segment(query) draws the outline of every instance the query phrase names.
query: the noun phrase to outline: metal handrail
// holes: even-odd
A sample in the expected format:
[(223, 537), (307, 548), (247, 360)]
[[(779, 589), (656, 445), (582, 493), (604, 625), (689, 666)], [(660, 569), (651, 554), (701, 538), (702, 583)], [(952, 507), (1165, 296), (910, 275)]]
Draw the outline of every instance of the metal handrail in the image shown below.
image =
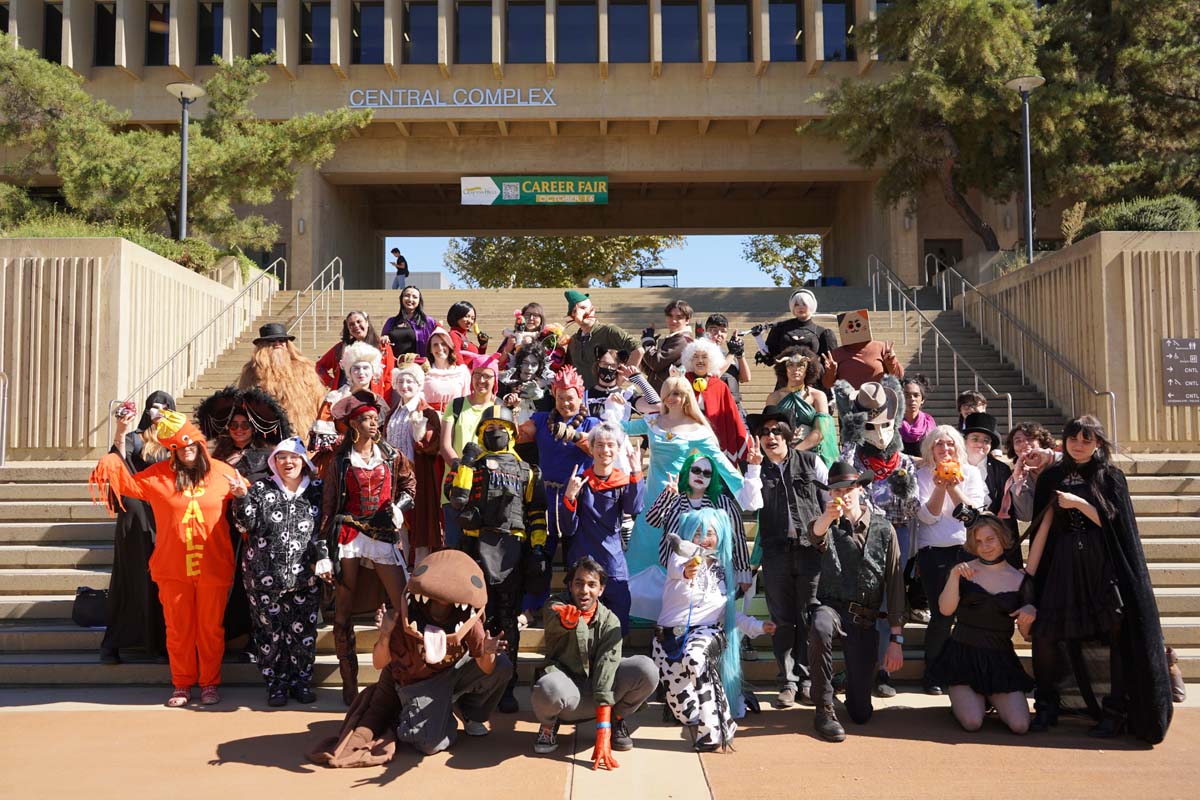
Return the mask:
[[(973, 374), (975, 391), (980, 391), (981, 386), (995, 397), (1006, 399), (1008, 430), (1013, 428), (1013, 404), (1011, 392), (1001, 392), (980, 376), (979, 371), (966, 358), (962, 356), (949, 340), (906, 293), (908, 288), (882, 260), (873, 255), (868, 255), (868, 275), (872, 290), (873, 311), (878, 311), (879, 281), (881, 277), (886, 281), (889, 325), (893, 324), (893, 290), (900, 299), (902, 314), (906, 304), (917, 316), (917, 339), (918, 361), (923, 363), (924, 356), (922, 323), (934, 333), (934, 378), (936, 384), (940, 384), (940, 348), (943, 342), (952, 355), (954, 389), (955, 395), (959, 395), (959, 361)], [(908, 337), (907, 318), (902, 323), (903, 342), (907, 345)]]
[[(941, 295), (943, 311), (952, 309), (947, 283), (952, 274), (960, 283), (961, 321), (964, 328), (968, 325), (965, 297), (968, 289), (980, 299), (975, 325), (979, 333), (981, 343), (985, 342), (983, 319), (983, 303), (987, 303), (996, 313), (997, 318), (1002, 317), (1020, 333), (1023, 341), (1016, 349), (1018, 353), (1018, 365), (1023, 385), (1030, 383), (1027, 373), (1024, 343), (1032, 343), (1042, 353), (1042, 388), (1049, 388), (1049, 361), (1053, 362), (1080, 387), (1095, 397), (1107, 397), (1110, 417), (1108, 429), (1114, 450), (1118, 449), (1117, 395), (1114, 391), (1097, 389), (1069, 362), (1057, 351), (990, 297), (982, 293), (977, 286), (967, 279), (955, 268), (943, 262), (930, 252), (925, 259), (926, 275), (930, 265), (942, 268), (937, 273), (936, 280)], [(1002, 359), (1005, 359), (1005, 342), (1002, 328), (997, 326), (998, 333), (996, 345)], [(1069, 397), (1071, 417), (1075, 416), (1075, 392), (1071, 391)], [(1051, 404), (1050, 396), (1044, 393), (1047, 409)]]
[[(127, 398), (136, 402), (137, 398), (144, 396), (146, 388), (164, 372), (174, 367), (177, 359), (182, 355), (189, 355), (192, 345), (236, 308), (239, 310), (243, 298), (262, 282), (267, 281), (275, 288), (268, 291), (266, 298), (267, 314), (271, 314), (273, 294), (286, 283), (287, 263), (283, 257), (277, 259), (261, 271), (255, 279), (249, 283), (219, 312), (170, 356), (155, 369), (137, 386), (128, 394)], [(113, 413), (116, 406), (122, 404), (122, 400), (112, 400), (109, 404), (107, 427), (110, 444), (112, 437)]]
[(325, 331), (329, 328), (330, 294), (336, 287), (339, 291), (339, 309), (343, 319), (345, 315), (344, 306), (344, 282), (343, 263), (341, 257), (334, 257), (313, 280), (308, 286), (298, 292), (296, 298), (297, 307), (302, 302), (305, 294), (310, 293), (312, 297), (307, 306), (288, 325), (289, 333), (299, 325), (300, 331), (298, 337), (303, 344), (304, 320), (309, 318), (310, 344), (316, 345), (316, 313), (309, 317), (310, 313), (319, 302), (323, 302), (325, 317)]

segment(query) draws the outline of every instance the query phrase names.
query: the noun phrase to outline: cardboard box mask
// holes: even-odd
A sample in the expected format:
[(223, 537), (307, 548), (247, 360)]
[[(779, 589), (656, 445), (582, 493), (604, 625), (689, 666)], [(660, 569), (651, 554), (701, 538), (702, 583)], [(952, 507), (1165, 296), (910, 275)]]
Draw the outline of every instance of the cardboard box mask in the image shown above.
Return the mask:
[(856, 311), (842, 313), (837, 317), (839, 329), (840, 344), (844, 346), (869, 342), (873, 339), (867, 309), (861, 309)]

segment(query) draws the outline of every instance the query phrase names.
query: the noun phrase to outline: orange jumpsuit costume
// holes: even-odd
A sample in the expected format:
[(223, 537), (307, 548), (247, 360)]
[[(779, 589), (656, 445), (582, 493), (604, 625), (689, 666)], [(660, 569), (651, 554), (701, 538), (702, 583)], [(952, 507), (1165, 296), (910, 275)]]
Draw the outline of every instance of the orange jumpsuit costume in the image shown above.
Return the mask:
[[(237, 471), (220, 460), (210, 459), (211, 468), (202, 486), (181, 492), (176, 489), (173, 459), (164, 460), (134, 475), (129, 474), (119, 456), (112, 454), (102, 457), (89, 481), (112, 512), (124, 496), (145, 501), (151, 506), (157, 528), (155, 548), (148, 567), (158, 587), (166, 624), (167, 646), (173, 685), (178, 689), (219, 685), (224, 646), (223, 614), (234, 573), (234, 558), (226, 509), (232, 495), (226, 476), (241, 481)], [(186, 431), (202, 448), (207, 446), (198, 432), (187, 422), (171, 439)], [(160, 429), (159, 440), (173, 449), (175, 443), (164, 437)]]

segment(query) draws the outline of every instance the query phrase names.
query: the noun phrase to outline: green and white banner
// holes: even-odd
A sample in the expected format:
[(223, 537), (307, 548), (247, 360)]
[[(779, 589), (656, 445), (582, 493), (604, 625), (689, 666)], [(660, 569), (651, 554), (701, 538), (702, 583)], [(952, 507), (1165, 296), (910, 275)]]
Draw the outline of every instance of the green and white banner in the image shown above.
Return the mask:
[(608, 194), (608, 176), (484, 176), (480, 177), (461, 177), (460, 182), (462, 205), (588, 205), (607, 204)]

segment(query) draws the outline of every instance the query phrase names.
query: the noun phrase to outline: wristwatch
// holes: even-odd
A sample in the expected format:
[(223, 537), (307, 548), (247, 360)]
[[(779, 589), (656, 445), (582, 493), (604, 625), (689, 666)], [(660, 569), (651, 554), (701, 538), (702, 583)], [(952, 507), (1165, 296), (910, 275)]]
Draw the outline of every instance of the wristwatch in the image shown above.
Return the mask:
[(890, 634), (889, 639), (890, 642), (902, 645), (906, 642), (905, 641), (903, 634)]

